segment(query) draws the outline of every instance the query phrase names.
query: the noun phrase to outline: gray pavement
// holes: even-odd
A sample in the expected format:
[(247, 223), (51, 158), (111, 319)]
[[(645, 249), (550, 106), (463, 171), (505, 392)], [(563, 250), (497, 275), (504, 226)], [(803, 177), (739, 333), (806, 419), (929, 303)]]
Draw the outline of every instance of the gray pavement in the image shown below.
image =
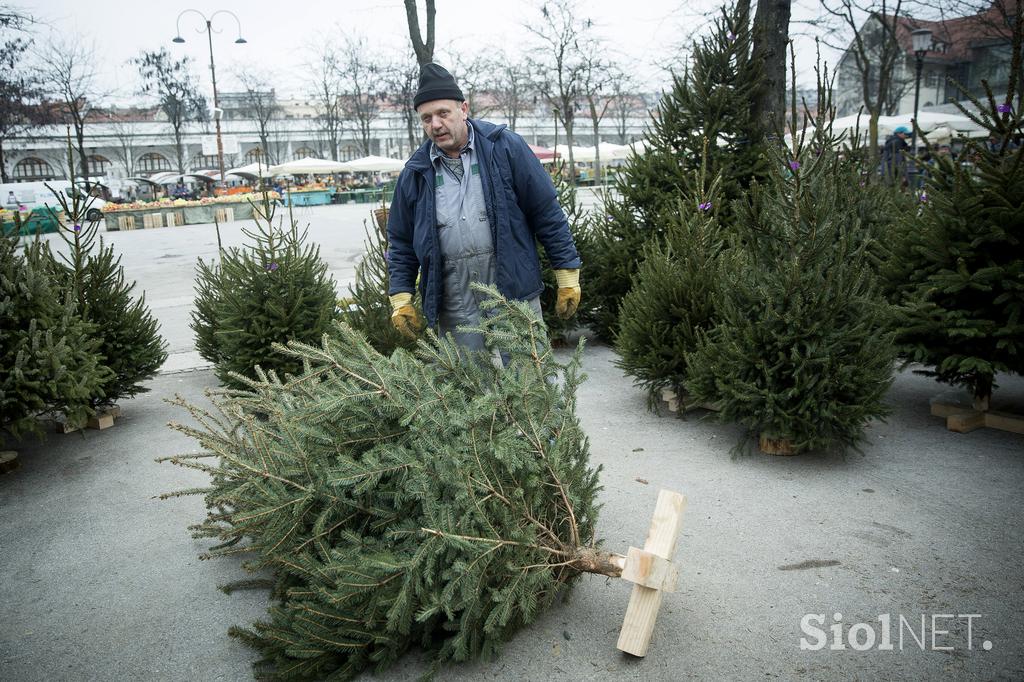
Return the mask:
[[(1024, 506), (1024, 436), (989, 430), (955, 435), (928, 414), (928, 399), (948, 390), (926, 378), (900, 373), (888, 397), (894, 411), (889, 421), (871, 425), (863, 455), (730, 456), (740, 431), (700, 419), (651, 414), (607, 347), (592, 344), (584, 357), (589, 380), (580, 389), (579, 414), (589, 436), (593, 463), (603, 465), (599, 535), (613, 552), (642, 545), (659, 488), (678, 490), (690, 498), (678, 551), (680, 587), (664, 601), (649, 654), (644, 660), (623, 656), (614, 648), (631, 587), (623, 582), (586, 575), (569, 597), (509, 643), (498, 660), (445, 668), (438, 677), (445, 680), (742, 679), (1024, 679), (1024, 580), (1021, 517)], [(185, 528), (204, 516), (201, 499), (154, 500), (155, 494), (202, 483), (202, 475), (152, 461), (159, 456), (194, 450), (193, 443), (164, 425), (186, 416), (163, 401), (178, 392), (196, 401), (217, 382), (210, 371), (167, 371), (148, 383), (152, 391), (123, 404), (124, 415), (112, 429), (29, 440), (18, 447), (22, 467), (0, 482), (0, 680), (250, 680), (253, 653), (226, 636), (227, 627), (260, 618), (267, 600), (261, 591), (224, 595), (215, 587), (241, 575), (237, 561), (197, 561), (206, 544), (192, 539)], [(217, 242), (208, 226), (106, 234), (124, 255), (126, 270), (145, 290), (178, 362), (170, 370), (197, 366), (187, 325), (194, 258), (213, 256)], [(351, 281), (367, 206), (315, 208), (307, 217), (339, 284)], [(1024, 380), (1003, 378), (995, 407), (1024, 413)], [(410, 655), (380, 678), (411, 681), (427, 670), (418, 656)], [(846, 640), (852, 627), (859, 644), (873, 633), (874, 647), (856, 652)], [(241, 223), (224, 226), (225, 243), (239, 242)], [(885, 619), (889, 618), (892, 650), (880, 650)], [(824, 649), (801, 650), (801, 637), (812, 646), (820, 641), (812, 627), (820, 628)], [(835, 624), (847, 649), (831, 649)], [(801, 630), (808, 613), (823, 616)]]

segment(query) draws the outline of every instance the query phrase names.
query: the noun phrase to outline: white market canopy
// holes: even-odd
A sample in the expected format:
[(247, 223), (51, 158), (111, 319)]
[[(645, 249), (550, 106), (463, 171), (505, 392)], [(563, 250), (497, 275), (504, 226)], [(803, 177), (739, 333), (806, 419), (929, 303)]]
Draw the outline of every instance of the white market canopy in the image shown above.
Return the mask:
[(613, 160), (625, 160), (631, 155), (631, 148), (627, 145), (620, 145), (608, 142), (601, 142), (598, 147), (602, 161)]
[(261, 176), (270, 178), (271, 174), (266, 164), (252, 163), (244, 166), (227, 170), (225, 175), (232, 175), (257, 178)]
[(339, 173), (349, 170), (344, 163), (336, 161), (311, 157), (295, 160), (273, 166), (268, 169), (268, 175), (294, 175)]
[(375, 156), (369, 156), (342, 163), (342, 171), (355, 172), (388, 172), (401, 171), (405, 166), (405, 161), (387, 157)]
[[(929, 140), (934, 143), (939, 141), (938, 136), (947, 139), (953, 136), (964, 136), (971, 137), (985, 134), (984, 129), (969, 118), (959, 114), (935, 112), (919, 112), (917, 119), (919, 129), (926, 135), (935, 131), (936, 139), (929, 135)], [(846, 132), (848, 140), (856, 129), (860, 137), (862, 145), (866, 141), (870, 118), (865, 114), (856, 114), (835, 119), (831, 125), (834, 136)], [(891, 116), (879, 116), (878, 127), (880, 142), (892, 134), (897, 127), (902, 126), (912, 129), (912, 112)], [(807, 136), (811, 136), (812, 130), (808, 127)], [(791, 138), (787, 133), (786, 140), (788, 144)]]

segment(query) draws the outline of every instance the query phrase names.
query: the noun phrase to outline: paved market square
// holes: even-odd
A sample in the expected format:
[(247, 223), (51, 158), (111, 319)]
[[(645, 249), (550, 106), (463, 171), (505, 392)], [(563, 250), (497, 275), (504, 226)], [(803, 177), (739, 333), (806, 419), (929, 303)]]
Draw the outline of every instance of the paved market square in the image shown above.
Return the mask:
[[(888, 422), (871, 424), (862, 453), (773, 457), (755, 453), (731, 456), (740, 430), (691, 416), (649, 413), (642, 392), (615, 366), (613, 349), (594, 342), (586, 349), (578, 412), (590, 440), (592, 463), (603, 466), (598, 535), (612, 552), (642, 545), (659, 488), (681, 491), (690, 500), (678, 546), (679, 588), (664, 601), (648, 657), (638, 660), (617, 652), (615, 643), (630, 591), (628, 583), (587, 575), (567, 597), (518, 634), (495, 660), (443, 668), (438, 680), (910, 679), (1024, 679), (1024, 494), (1024, 436), (993, 430), (954, 434), (929, 413), (929, 399), (950, 389), (907, 371), (898, 375), (887, 399), (893, 410)], [(205, 515), (201, 499), (156, 500), (158, 494), (203, 483), (203, 476), (153, 459), (192, 450), (195, 444), (165, 425), (187, 416), (164, 401), (177, 393), (196, 401), (218, 382), (195, 352), (189, 323), (196, 258), (214, 258), (218, 242), (212, 225), (102, 233), (123, 256), (122, 263), (159, 321), (171, 354), (162, 373), (146, 384), (152, 391), (122, 403), (123, 415), (114, 428), (27, 440), (18, 446), (21, 468), (0, 478), (0, 680), (248, 680), (257, 654), (227, 636), (230, 625), (247, 625), (264, 614), (266, 595), (259, 590), (226, 595), (216, 587), (242, 576), (236, 560), (199, 561), (207, 543), (190, 538), (187, 527)], [(344, 295), (363, 251), (365, 204), (296, 209)], [(1024, 379), (1000, 377), (994, 407), (1024, 413)], [(429, 669), (415, 653), (373, 680), (414, 680)], [(241, 244), (246, 221), (221, 226), (223, 244)]]

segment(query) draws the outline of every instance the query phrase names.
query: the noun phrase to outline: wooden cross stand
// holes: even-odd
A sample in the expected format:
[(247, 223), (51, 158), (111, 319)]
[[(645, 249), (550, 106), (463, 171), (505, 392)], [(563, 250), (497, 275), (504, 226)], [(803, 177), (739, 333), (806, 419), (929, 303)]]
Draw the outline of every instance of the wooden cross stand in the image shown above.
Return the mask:
[(622, 564), (621, 578), (634, 583), (633, 589), (617, 644), (619, 650), (640, 657), (646, 656), (664, 592), (674, 592), (678, 576), (678, 572), (673, 560), (687, 500), (682, 494), (662, 489), (659, 493), (658, 499), (643, 550), (631, 546), (626, 556), (621, 558)]
[(931, 415), (946, 419), (947, 429), (960, 433), (966, 433), (982, 427), (992, 428), (1020, 434), (1024, 434), (1024, 417), (1007, 413), (989, 410), (987, 401), (976, 401), (974, 405), (970, 406), (938, 399), (932, 399), (930, 406)]

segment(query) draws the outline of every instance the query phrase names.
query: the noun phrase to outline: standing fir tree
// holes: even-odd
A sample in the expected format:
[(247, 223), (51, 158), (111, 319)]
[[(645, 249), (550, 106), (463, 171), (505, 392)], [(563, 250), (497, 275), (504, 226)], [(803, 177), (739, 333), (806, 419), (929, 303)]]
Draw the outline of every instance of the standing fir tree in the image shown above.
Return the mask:
[[(897, 341), (906, 360), (925, 365), (924, 373), (935, 377), (941, 382), (964, 387), (972, 394), (976, 410), (987, 411), (998, 373), (1024, 374), (1024, 156), (1021, 97), (1013, 101), (1013, 91), (998, 105), (989, 90), (988, 107), (976, 101), (980, 114), (963, 111), (989, 130), (991, 143), (970, 142), (958, 158), (938, 156), (921, 199), (921, 211), (907, 221), (904, 241), (897, 250), (889, 275), (897, 294)], [(1019, 83), (1021, 66), (1019, 54), (1009, 83)], [(1016, 30), (1019, 53), (1021, 19), (1018, 15)], [(960, 162), (973, 159), (973, 167)]]
[(602, 339), (613, 341), (618, 326), (620, 303), (630, 288), (647, 243), (660, 240), (675, 217), (679, 199), (689, 198), (688, 181), (704, 162), (704, 139), (711, 141), (705, 158), (709, 175), (721, 177), (719, 214), (725, 223), (730, 222), (731, 201), (740, 197), (752, 181), (764, 174), (763, 148), (750, 102), (763, 77), (752, 56), (749, 3), (740, 3), (732, 11), (723, 11), (710, 35), (694, 45), (691, 64), (683, 76), (673, 76), (673, 87), (662, 99), (648, 127), (645, 154), (631, 156), (615, 183), (620, 200), (607, 203), (605, 219), (595, 221), (591, 236), (593, 257), (588, 266), (588, 294), (593, 306), (584, 319)]
[(670, 220), (664, 242), (652, 242), (645, 247), (643, 260), (631, 288), (622, 302), (615, 346), (619, 356), (616, 364), (634, 377), (634, 382), (648, 391), (648, 405), (656, 405), (662, 389), (670, 389), (678, 396), (684, 396), (684, 383), (687, 377), (686, 354), (695, 350), (700, 331), (710, 329), (715, 322), (713, 296), (715, 281), (711, 275), (716, 271), (718, 258), (724, 247), (723, 231), (716, 218), (718, 181), (709, 186), (702, 174), (698, 175), (687, 200), (678, 199), (675, 217)]
[(17, 439), (30, 432), (39, 432), (38, 416), (46, 412), (61, 411), (70, 426), (82, 426), (92, 413), (91, 406), (95, 396), (100, 395), (111, 374), (99, 361), (100, 340), (93, 327), (76, 314), (76, 304), (53, 281), (49, 257), (38, 242), (32, 242), (20, 253), (17, 235), (0, 236), (0, 416), (0, 443), (4, 431)]
[(714, 276), (719, 285), (713, 299), (719, 323), (699, 339), (696, 350), (686, 355), (689, 377), (684, 386), (697, 402), (718, 402), (720, 421), (736, 421), (759, 435), (762, 451), (789, 454), (820, 448), (855, 446), (862, 438), (866, 423), (887, 413), (882, 401), (892, 378), (894, 349), (885, 327), (888, 311), (877, 290), (876, 280), (867, 256), (871, 241), (864, 238), (856, 218), (839, 210), (850, 187), (842, 181), (841, 160), (827, 141), (817, 140), (813, 153), (801, 148), (793, 156), (773, 153), (778, 170), (771, 174), (767, 187), (754, 187), (749, 201), (737, 203), (736, 230)]
[(591, 309), (590, 298), (586, 291), (588, 271), (587, 267), (590, 259), (589, 230), (590, 217), (578, 200), (576, 187), (565, 179), (565, 175), (561, 171), (562, 163), (555, 163), (554, 168), (554, 182), (558, 202), (566, 215), (572, 237), (583, 265), (581, 272), (581, 283), (584, 288), (584, 294), (575, 315), (567, 319), (560, 318), (555, 312), (558, 288), (553, 269), (542, 245), (538, 241), (536, 245), (541, 263), (544, 287), (540, 297), (542, 310), (549, 337), (554, 343), (563, 342), (585, 316), (587, 311)]
[(201, 356), (212, 363), (218, 379), (227, 387), (240, 388), (247, 385), (242, 377), (255, 378), (257, 365), (282, 377), (302, 371), (300, 360), (274, 352), (273, 345), (293, 340), (314, 344), (330, 328), (337, 302), (334, 282), (319, 254), (319, 247), (306, 243), (307, 231), (299, 232), (296, 220), (290, 220), (290, 229), (283, 229), (283, 220), (274, 225), (274, 208), (265, 193), (262, 204), (254, 212), (255, 230), (242, 230), (251, 241), (247, 246), (220, 249), (220, 262), (205, 263), (201, 258), (197, 263), (196, 299), (191, 326), (196, 336), (196, 347)]
[(438, 662), (492, 655), (517, 629), (534, 621), (582, 571), (617, 574), (608, 556), (594, 545), (598, 472), (588, 466), (588, 445), (575, 413), (582, 345), (565, 367), (555, 361), (542, 324), (526, 304), (503, 300), (493, 288), (483, 289), (494, 314), (484, 318), (479, 331), (509, 359), (503, 369), (429, 332), (413, 353), (399, 347), (389, 358), (377, 352), (360, 333), (343, 324), (318, 347), (292, 342), (285, 351), (308, 370), (285, 384), (272, 377), (247, 383), (248, 392), (216, 397), (213, 411), (184, 403), (199, 425), (176, 427), (199, 441), (205, 453), (171, 458), (174, 463), (212, 473), (212, 486), (174, 494), (205, 494), (209, 514), (195, 533), (220, 541), (209, 555), (252, 554), (247, 568), (275, 570), (269, 619), (231, 632), (263, 653), (257, 673), (273, 679), (347, 679), (372, 666), (381, 671), (412, 646), (420, 645)]
[(109, 406), (117, 401), (150, 390), (141, 383), (154, 376), (167, 357), (166, 345), (159, 333), (159, 324), (146, 305), (144, 294), (136, 298), (131, 295), (136, 283), (126, 282), (120, 256), (114, 254), (114, 246), (105, 246), (101, 237), (97, 244), (98, 221), (88, 219), (91, 201), (76, 193), (70, 200), (51, 188), (67, 219), (58, 222), (60, 236), (69, 249), (52, 260), (55, 275), (75, 304), (76, 313), (92, 326), (99, 343), (99, 362), (111, 371), (92, 401), (94, 407)]
[[(365, 255), (355, 268), (355, 283), (349, 286), (350, 297), (341, 301), (340, 320), (364, 334), (374, 349), (385, 355), (389, 355), (398, 347), (412, 349), (416, 342), (397, 331), (391, 320), (392, 308), (388, 294), (388, 271), (387, 264), (388, 252), (385, 231), (366, 228)], [(418, 297), (415, 297), (413, 305), (418, 305)]]

